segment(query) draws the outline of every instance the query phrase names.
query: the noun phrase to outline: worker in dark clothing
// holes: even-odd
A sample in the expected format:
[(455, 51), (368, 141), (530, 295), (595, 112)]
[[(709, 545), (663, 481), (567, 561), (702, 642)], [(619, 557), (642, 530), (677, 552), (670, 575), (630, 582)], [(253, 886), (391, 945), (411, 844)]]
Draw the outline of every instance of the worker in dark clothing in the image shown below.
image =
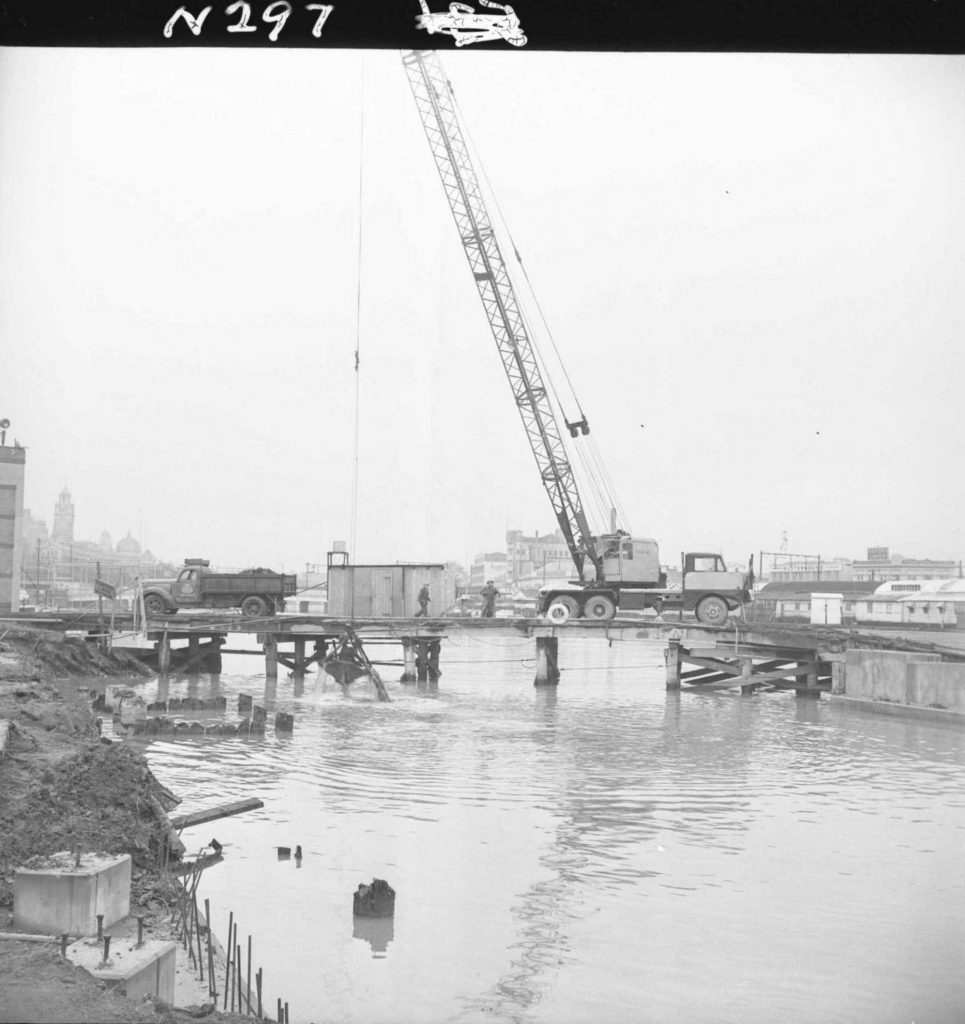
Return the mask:
[(494, 617), (496, 599), (500, 592), (494, 586), (491, 579), (481, 591), (481, 595), (483, 599), (482, 617)]
[(416, 614), (416, 617), (425, 617), (428, 613), (428, 606), (430, 602), (429, 589), (428, 584), (424, 584), (420, 590), (417, 598), (420, 606), (419, 610)]

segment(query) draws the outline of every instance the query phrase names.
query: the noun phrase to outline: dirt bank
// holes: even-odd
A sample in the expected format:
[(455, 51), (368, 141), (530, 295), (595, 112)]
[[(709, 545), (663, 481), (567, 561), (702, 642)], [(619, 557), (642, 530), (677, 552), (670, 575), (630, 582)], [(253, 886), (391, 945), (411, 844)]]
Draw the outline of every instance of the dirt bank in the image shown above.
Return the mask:
[(157, 866), (167, 825), (166, 812), (177, 806), (178, 799), (156, 781), (141, 753), (101, 737), (96, 718), (87, 706), (63, 702), (53, 682), (59, 678), (142, 675), (144, 669), (126, 655), (100, 651), (95, 644), (68, 640), (52, 641), (29, 630), (17, 629), (0, 638), (0, 718), (10, 722), (6, 750), (0, 769), (0, 909), (12, 905), (12, 871), (32, 858), (66, 850), (131, 854), (136, 866)]
[[(0, 931), (12, 931), (13, 872), (59, 850), (130, 854), (134, 862), (130, 911), (145, 917), (147, 932), (155, 937), (168, 938), (170, 912), (175, 902), (173, 879), (157, 870), (169, 824), (167, 813), (180, 801), (156, 780), (141, 753), (103, 737), (90, 707), (63, 701), (55, 684), (77, 685), (78, 677), (132, 677), (151, 673), (125, 654), (100, 651), (94, 644), (20, 627), (0, 632), (0, 719), (10, 723), (5, 752), (0, 763)], [(182, 1022), (192, 1019), (192, 1013), (148, 1001), (137, 1003), (108, 993), (100, 982), (62, 959), (56, 946), (0, 939), (0, 1021), (80, 1021)], [(208, 1012), (205, 1019), (229, 1021), (243, 1018)]]

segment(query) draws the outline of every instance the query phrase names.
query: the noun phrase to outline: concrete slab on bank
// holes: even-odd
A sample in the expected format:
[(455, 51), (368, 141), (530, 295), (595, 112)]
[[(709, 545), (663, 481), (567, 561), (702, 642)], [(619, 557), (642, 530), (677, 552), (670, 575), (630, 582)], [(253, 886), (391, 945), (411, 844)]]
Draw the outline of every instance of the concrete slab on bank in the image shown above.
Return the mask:
[(79, 860), (69, 850), (50, 856), (42, 867), (16, 870), (14, 877), (14, 929), (26, 932), (54, 934), (89, 935), (97, 933), (97, 916), (103, 914), (102, 927), (108, 927), (130, 913), (131, 857), (126, 855), (81, 854)]
[(171, 1004), (175, 995), (175, 976), (176, 942), (168, 940), (146, 940), (139, 946), (134, 938), (113, 937), (108, 960), (103, 961), (104, 943), (93, 938), (84, 938), (68, 946), (66, 952), (68, 959), (128, 998), (138, 1000), (148, 996), (155, 996)]

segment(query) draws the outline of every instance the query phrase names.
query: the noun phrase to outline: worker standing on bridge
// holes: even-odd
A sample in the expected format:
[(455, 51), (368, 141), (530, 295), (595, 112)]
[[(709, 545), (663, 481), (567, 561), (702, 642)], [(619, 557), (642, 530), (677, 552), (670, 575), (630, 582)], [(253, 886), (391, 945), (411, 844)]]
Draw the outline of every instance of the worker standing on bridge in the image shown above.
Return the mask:
[(423, 584), (418, 595), (419, 611), (416, 613), (416, 617), (425, 617), (428, 613), (428, 606), (430, 602), (429, 589), (428, 584)]
[(482, 617), (494, 617), (496, 599), (500, 592), (494, 586), (491, 579), (481, 591), (481, 595), (483, 599)]

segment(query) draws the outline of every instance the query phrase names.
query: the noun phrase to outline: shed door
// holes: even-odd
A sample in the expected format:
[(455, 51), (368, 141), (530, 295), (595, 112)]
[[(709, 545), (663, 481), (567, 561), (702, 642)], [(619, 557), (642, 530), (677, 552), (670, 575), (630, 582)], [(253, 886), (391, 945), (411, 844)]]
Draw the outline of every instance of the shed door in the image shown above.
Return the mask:
[(392, 573), (374, 573), (372, 579), (372, 607), (371, 614), (375, 617), (390, 617), (392, 613)]

